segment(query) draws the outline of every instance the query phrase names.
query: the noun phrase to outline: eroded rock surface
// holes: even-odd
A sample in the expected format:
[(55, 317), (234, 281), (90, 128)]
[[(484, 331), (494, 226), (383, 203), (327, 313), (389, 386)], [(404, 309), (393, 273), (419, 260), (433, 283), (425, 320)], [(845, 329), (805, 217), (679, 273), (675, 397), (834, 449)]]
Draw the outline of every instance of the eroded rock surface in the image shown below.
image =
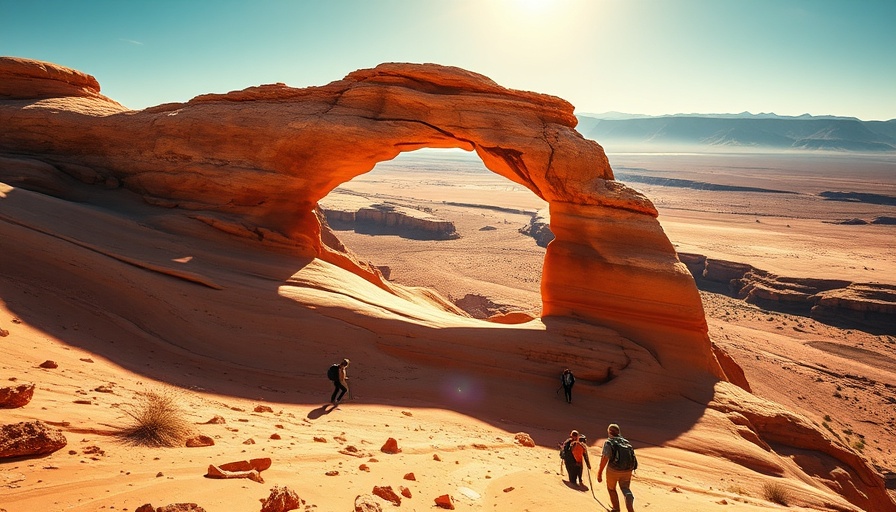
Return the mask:
[(42, 455), (54, 452), (66, 446), (67, 440), (60, 430), (50, 427), (40, 421), (32, 421), (0, 426), (0, 459)]

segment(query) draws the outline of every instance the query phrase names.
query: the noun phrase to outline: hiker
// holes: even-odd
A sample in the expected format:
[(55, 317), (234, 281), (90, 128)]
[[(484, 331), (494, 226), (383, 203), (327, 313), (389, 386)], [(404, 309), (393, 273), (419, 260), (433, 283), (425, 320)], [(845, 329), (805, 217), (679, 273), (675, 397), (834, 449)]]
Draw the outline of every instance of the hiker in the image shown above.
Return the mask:
[(569, 476), (569, 482), (574, 485), (579, 486), (585, 486), (582, 479), (583, 471), (583, 463), (586, 464), (589, 472), (591, 468), (587, 448), (583, 441), (585, 436), (581, 436), (577, 430), (573, 430), (570, 434), (570, 436), (561, 446), (561, 455)]
[(561, 384), (564, 390), (566, 400), (568, 404), (571, 404), (571, 396), (572, 388), (575, 382), (575, 378), (572, 372), (568, 368), (563, 371), (561, 378)]
[(328, 373), (328, 377), (334, 382), (334, 390), (331, 397), (331, 404), (335, 406), (340, 402), (345, 394), (348, 390), (346, 370), (350, 362), (348, 359), (343, 359), (340, 363), (332, 365)]
[(620, 427), (614, 423), (608, 426), (608, 438), (603, 447), (602, 454), (597, 476), (598, 483), (602, 481), (602, 474), (605, 467), (607, 468), (607, 488), (611, 503), (612, 512), (620, 512), (619, 498), (616, 489), (617, 483), (625, 498), (627, 512), (633, 512), (634, 497), (630, 489), (632, 473), (638, 466), (634, 450), (631, 445), (620, 433)]

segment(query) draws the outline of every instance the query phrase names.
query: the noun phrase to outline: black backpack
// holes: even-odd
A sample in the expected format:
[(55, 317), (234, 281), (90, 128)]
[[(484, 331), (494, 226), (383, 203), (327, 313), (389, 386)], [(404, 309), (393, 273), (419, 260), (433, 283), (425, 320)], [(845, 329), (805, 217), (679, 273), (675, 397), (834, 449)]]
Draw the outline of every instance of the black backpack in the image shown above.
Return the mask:
[(335, 381), (339, 379), (339, 371), (340, 365), (337, 363), (333, 363), (328, 369), (327, 374), (328, 380)]
[(572, 443), (570, 439), (565, 440), (561, 445), (559, 456), (565, 461), (571, 460), (573, 459), (573, 455), (571, 451)]
[(609, 460), (609, 466), (615, 470), (622, 471), (636, 470), (638, 465), (634, 449), (628, 440), (620, 436), (616, 437), (610, 437), (608, 440), (612, 449), (612, 454)]

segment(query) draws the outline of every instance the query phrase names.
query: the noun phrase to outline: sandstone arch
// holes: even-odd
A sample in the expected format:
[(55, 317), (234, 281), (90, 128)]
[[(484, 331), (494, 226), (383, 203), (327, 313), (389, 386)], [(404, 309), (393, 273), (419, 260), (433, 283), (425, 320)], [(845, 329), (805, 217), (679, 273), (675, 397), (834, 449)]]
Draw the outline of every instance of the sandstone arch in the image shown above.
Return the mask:
[(123, 186), (162, 206), (217, 212), (208, 222), (272, 241), (286, 237), (306, 253), (352, 268), (352, 263), (322, 242), (320, 225), (314, 211), (317, 202), (338, 185), (403, 152), (421, 148), (459, 148), (477, 153), (487, 168), (527, 188), (550, 204), (554, 242), (547, 248), (542, 279), (543, 315), (574, 317), (607, 325), (647, 347), (663, 365), (683, 364), (725, 378), (710, 346), (702, 305), (695, 284), (657, 221), (657, 212), (648, 199), (616, 180), (602, 147), (578, 134), (572, 105), (556, 97), (504, 88), (484, 76), (456, 68), (436, 65), (388, 64), (354, 72), (326, 86), (297, 89), (281, 84), (265, 85), (225, 94), (206, 94), (186, 102), (131, 111), (100, 94), (98, 84), (88, 75), (45, 63), (6, 58), (0, 60), (0, 97), (11, 99), (0, 106), (0, 125), (29, 128), (10, 131), (0, 140), (0, 151), (38, 158), (84, 181)]

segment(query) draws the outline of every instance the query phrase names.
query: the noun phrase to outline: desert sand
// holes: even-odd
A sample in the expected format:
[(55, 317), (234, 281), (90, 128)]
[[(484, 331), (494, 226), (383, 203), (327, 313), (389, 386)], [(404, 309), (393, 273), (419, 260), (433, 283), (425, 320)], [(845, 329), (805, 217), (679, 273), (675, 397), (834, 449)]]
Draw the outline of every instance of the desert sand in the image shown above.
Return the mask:
[[(3, 424), (39, 420), (63, 432), (68, 445), (48, 455), (0, 462), (0, 508), (10, 512), (38, 510), (135, 510), (144, 504), (196, 503), (209, 512), (258, 510), (273, 486), (288, 487), (304, 500), (303, 510), (352, 510), (355, 499), (379, 486), (408, 487), (402, 510), (434, 510), (436, 497), (450, 494), (457, 509), (507, 512), (596, 509), (609, 500), (592, 475), (588, 489), (565, 484), (555, 446), (574, 428), (588, 434), (594, 467), (607, 424), (617, 422), (636, 446), (640, 463), (633, 486), (638, 510), (771, 510), (780, 508), (763, 494), (765, 484), (785, 489), (790, 510), (868, 510), (893, 510), (883, 491), (864, 501), (853, 485), (874, 493), (895, 465), (896, 338), (841, 329), (797, 316), (773, 313), (719, 294), (700, 293), (711, 338), (739, 364), (753, 393), (692, 367), (669, 368), (646, 348), (609, 327), (562, 316), (540, 319), (545, 250), (518, 231), (544, 202), (516, 183), (489, 173), (428, 171), (417, 162), (398, 160), (341, 185), (343, 189), (422, 208), (456, 223), (459, 239), (430, 241), (339, 231), (335, 233), (359, 259), (390, 267), (393, 290), (290, 246), (266, 243), (217, 228), (208, 219), (119, 187), (67, 182), (63, 193), (0, 184), (0, 368), (8, 384), (35, 383), (34, 397), (26, 406), (0, 411)], [(893, 281), (892, 226), (844, 226), (824, 221), (891, 213), (881, 206), (853, 205), (832, 212), (805, 188), (796, 206), (759, 198), (738, 210), (749, 196), (632, 185), (658, 206), (660, 223), (675, 247), (746, 263), (787, 275)], [(212, 438), (214, 446), (159, 448), (124, 445), (114, 434), (141, 392), (172, 390), (194, 432)], [(525, 311), (536, 319), (510, 327), (452, 313), (443, 303), (472, 295), (508, 311)], [(209, 465), (270, 457), (262, 480), (205, 478)], [(324, 375), (329, 364), (349, 356), (351, 397), (336, 408), (326, 405), (332, 388)], [(571, 406), (556, 391), (564, 365), (580, 374)], [(691, 164), (659, 155), (652, 162), (674, 162), (676, 176), (713, 181)], [(381, 451), (388, 438), (396, 439), (400, 453)], [(611, 155), (612, 166), (646, 168), (643, 162), (626, 164)], [(8, 174), (24, 165), (16, 159), (5, 164)], [(880, 194), (890, 182), (866, 184)], [(732, 171), (731, 183), (753, 179)], [(719, 169), (738, 169), (728, 160)]]
[[(656, 443), (624, 401), (608, 403), (583, 384), (575, 389), (573, 406), (567, 406), (549, 382), (528, 384), (525, 392), (489, 374), (462, 375), (417, 365), (387, 365), (351, 341), (353, 329), (333, 345), (331, 333), (321, 333), (320, 375), (294, 373), (286, 363), (276, 372), (239, 367), (154, 342), (142, 328), (105, 317), (101, 298), (91, 299), (78, 280), (41, 285), (27, 269), (36, 262), (20, 262), (19, 272), (4, 274), (2, 320), (3, 371), (7, 378), (38, 383), (33, 401), (22, 409), (3, 410), (4, 423), (38, 419), (63, 430), (70, 442), (62, 451), (37, 459), (23, 459), (2, 464), (2, 506), (7, 510), (133, 510), (145, 503), (196, 502), (208, 511), (256, 510), (272, 485), (287, 486), (317, 510), (350, 510), (355, 497), (378, 485), (407, 486), (414, 497), (401, 502), (404, 510), (431, 510), (435, 496), (451, 494), (458, 509), (508, 511), (598, 507), (590, 492), (570, 488), (563, 482), (554, 445), (573, 427), (589, 434), (595, 459), (608, 421), (640, 425), (633, 434), (641, 464), (634, 484), (639, 510), (717, 510), (722, 502), (741, 510), (765, 510), (777, 507), (761, 498), (761, 477), (733, 463)], [(854, 442), (865, 439), (864, 456), (881, 468), (894, 467), (893, 389), (896, 384), (896, 339), (834, 328), (808, 319), (769, 312), (724, 296), (703, 293), (712, 339), (726, 348), (743, 367), (755, 393), (831, 426), (839, 436)], [(470, 293), (537, 314), (541, 248), (517, 231), (529, 217), (492, 209), (441, 205), (443, 201), (530, 210), (539, 208), (537, 197), (497, 177), (479, 176), (480, 182), (448, 173), (416, 188), (398, 181), (419, 163), (412, 159), (345, 184), (344, 188), (430, 206), (457, 224), (461, 239), (435, 242), (337, 232), (358, 255), (392, 267), (393, 279), (409, 285), (432, 287), (452, 299)], [(215, 446), (202, 448), (136, 448), (121, 444), (108, 433), (127, 419), (121, 409), (141, 391), (175, 388), (195, 431), (214, 438)], [(733, 240), (742, 230), (719, 216), (673, 212), (676, 222), (671, 234), (674, 243), (700, 247), (707, 224), (727, 226)], [(349, 352), (356, 359), (349, 372), (354, 397), (335, 410), (325, 406), (331, 388), (322, 376), (327, 362)], [(265, 481), (204, 479), (207, 465), (270, 456), (274, 466), (261, 473)], [(76, 205), (28, 198), (32, 214), (50, 217), (71, 214), (86, 220), (96, 214)], [(271, 349), (251, 346), (257, 327), (231, 317), (220, 334), (248, 352)], [(35, 248), (65, 266), (64, 240), (28, 235), (20, 225), (17, 244), (36, 243)], [(178, 254), (198, 260), (239, 259), (250, 249), (224, 239), (225, 251), (198, 252), (196, 247), (180, 246)], [(282, 330), (279, 344), (285, 360), (301, 358), (306, 348), (291, 343), (317, 330), (309, 325)], [(689, 434), (679, 412), (648, 416), (661, 420), (657, 428)], [(253, 273), (276, 274), (286, 257), (273, 254), (256, 264)], [(790, 219), (790, 229), (821, 245), (827, 241)], [(402, 452), (392, 456), (379, 451), (388, 437), (397, 439)], [(516, 432), (527, 432), (539, 445), (531, 449), (514, 442)], [(114, 221), (94, 218), (98, 236)], [(592, 481), (597, 498), (608, 504), (604, 488)], [(4, 201), (32, 193), (6, 189)], [(785, 211), (765, 210), (765, 217), (789, 218)], [(45, 359), (59, 363), (58, 369), (38, 368)], [(203, 424), (217, 414), (227, 421), (222, 424)], [(882, 251), (877, 266), (894, 265)], [(841, 244), (828, 248), (831, 253), (853, 250)], [(122, 264), (103, 262), (109, 275)], [(871, 236), (861, 246), (887, 242)], [(676, 190), (666, 190), (663, 198), (673, 202)], [(258, 405), (270, 406), (273, 412), (253, 412)], [(152, 209), (135, 207), (138, 219)], [(729, 257), (742, 257), (732, 242)], [(220, 316), (220, 312), (205, 309), (197, 314)], [(411, 378), (413, 385), (391, 386)], [(416, 481), (403, 480), (412, 471)]]

